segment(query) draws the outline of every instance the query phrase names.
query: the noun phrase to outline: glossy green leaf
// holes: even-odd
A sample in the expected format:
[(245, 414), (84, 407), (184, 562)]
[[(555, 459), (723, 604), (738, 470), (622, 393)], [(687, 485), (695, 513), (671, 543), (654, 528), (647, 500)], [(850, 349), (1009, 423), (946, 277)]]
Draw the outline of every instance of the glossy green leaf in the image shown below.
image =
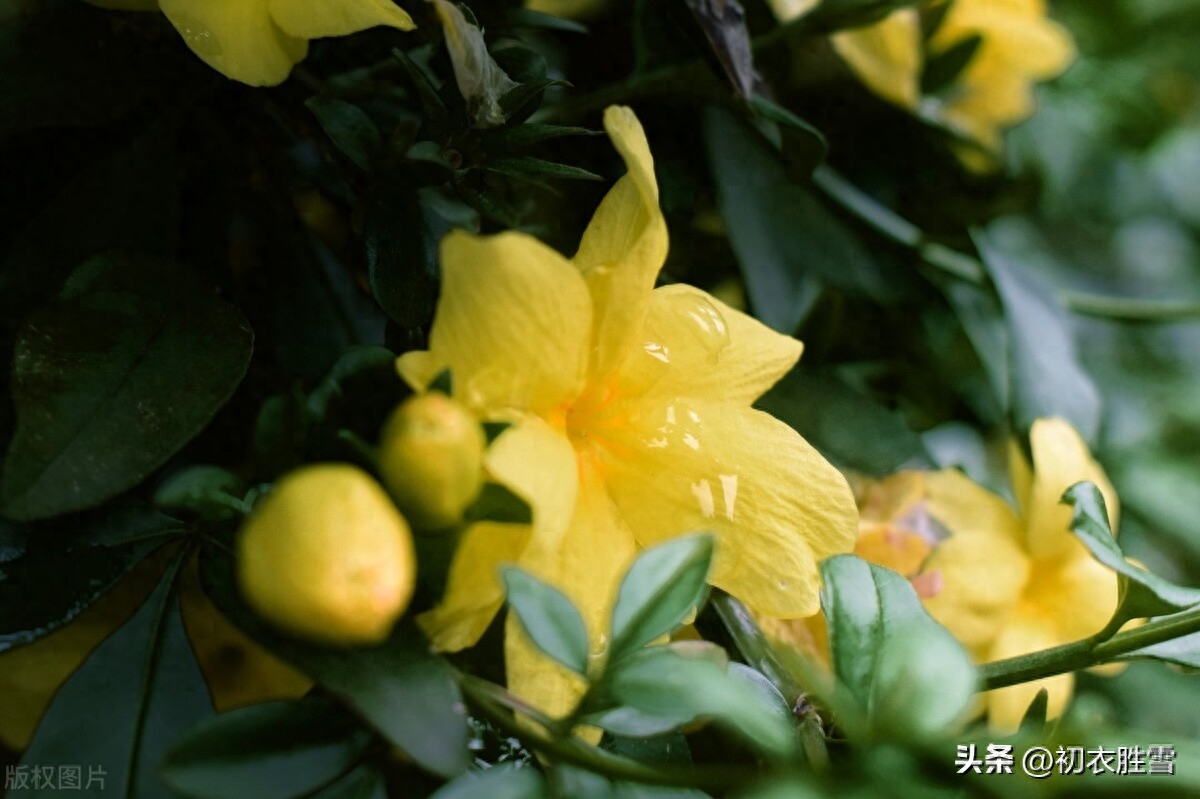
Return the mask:
[(1065, 491), (1063, 501), (1073, 505), (1072, 529), (1096, 559), (1119, 575), (1120, 583), (1120, 604), (1107, 630), (1113, 632), (1130, 619), (1169, 614), (1200, 604), (1200, 590), (1178, 586), (1128, 561), (1122, 552), (1110, 528), (1104, 498), (1098, 488), (1090, 482), (1080, 482)]
[(580, 674), (586, 674), (588, 659), (587, 634), (582, 617), (565, 594), (516, 567), (508, 567), (502, 570), (509, 605), (519, 618), (522, 626), (532, 642), (547, 655)]
[(156, 770), (170, 745), (185, 732), (212, 715), (211, 701), (182, 624), (175, 584), (183, 554), (179, 555), (141, 609), (95, 651), (57, 692), (21, 761), (31, 765), (78, 763), (104, 771), (104, 793), (129, 797), (165, 797), (170, 795)]
[(42, 518), (94, 506), (138, 483), (202, 429), (233, 392), (248, 366), (254, 337), (240, 311), (214, 297), (179, 267), (163, 262), (109, 255), (94, 259), (77, 269), (58, 300), (32, 315), (19, 333), (14, 360), (12, 386), (18, 426), (7, 456), (0, 485), (0, 512), (14, 519)]
[(263, 623), (242, 604), (235, 590), (231, 562), (224, 556), (203, 557), (201, 572), (207, 594), (230, 619), (251, 637), (331, 691), (383, 735), (425, 769), (448, 778), (463, 772), (469, 764), (467, 720), (462, 697), (448, 664), (430, 652), (428, 644), (411, 622), (403, 619), (389, 640), (375, 647), (355, 649), (327, 649), (280, 634)]
[(317, 95), (308, 99), (305, 104), (315, 116), (326, 134), (337, 148), (353, 163), (362, 170), (369, 170), (373, 161), (382, 148), (382, 137), (374, 122), (362, 109), (351, 103), (331, 97)]
[(1009, 356), (1012, 414), (1018, 426), (1027, 430), (1038, 417), (1059, 416), (1069, 420), (1086, 440), (1094, 439), (1100, 420), (1101, 400), (1093, 380), (1080, 363), (1067, 314), (1054, 298), (1053, 292), (1032, 273), (1010, 261), (982, 235), (977, 235), (976, 243), (999, 293), (1008, 327), (1010, 346)]
[(296, 702), (275, 702), (247, 707), (217, 716), (188, 731), (172, 745), (159, 770), (169, 787), (182, 794), (199, 799), (261, 799), (290, 797), (309, 793), (338, 779), (363, 756), (371, 738), (352, 715), (326, 698), (312, 697)]
[(485, 796), (489, 799), (540, 799), (546, 795), (545, 781), (540, 772), (530, 766), (515, 766), (499, 765), (484, 771), (471, 771), (448, 783), (431, 795), (429, 799), (470, 799)]
[[(635, 712), (626, 714), (626, 720), (637, 716), (660, 719), (664, 729), (680, 726), (699, 718), (707, 718), (736, 734), (755, 750), (772, 757), (785, 758), (794, 753), (798, 745), (789, 711), (780, 712), (779, 706), (739, 670), (730, 668), (724, 653), (720, 648), (706, 642), (677, 642), (668, 645), (651, 647), (634, 653), (618, 663), (605, 676), (603, 689), (615, 708), (628, 708)], [(588, 723), (601, 724), (619, 717), (613, 709), (587, 716)]]
[(0, 651), (30, 643), (70, 622), (153, 550), (186, 530), (181, 522), (147, 506), (138, 504), (121, 504), (101, 509), (66, 523), (49, 523), (45, 529), (22, 529), (14, 533), (11, 550), (0, 555)]
[(926, 623), (910, 625), (901, 632), (886, 636), (875, 663), (868, 698), (868, 714), (874, 728), (891, 731), (901, 738), (917, 737), (934, 738), (944, 734), (965, 718), (978, 686), (978, 680), (969, 656), (949, 632), (931, 620)]
[(586, 169), (527, 156), (506, 156), (488, 160), (481, 168), (488, 171), (531, 182), (539, 182), (544, 178), (555, 178), (600, 181), (602, 177)]
[(170, 510), (190, 511), (208, 520), (221, 521), (235, 518), (248, 513), (250, 509), (243, 500), (248, 487), (241, 478), (225, 469), (209, 465), (197, 465), (182, 470), (170, 476), (155, 492), (154, 501), (157, 506)]
[(903, 467), (930, 466), (932, 461), (919, 436), (906, 426), (900, 415), (852, 387), (831, 371), (800, 366), (785, 375), (774, 387), (755, 402), (755, 407), (768, 412), (791, 426), (828, 457), (838, 464), (874, 475), (888, 474)]
[(706, 580), (711, 564), (714, 543), (711, 535), (703, 534), (679, 537), (643, 551), (631, 566), (623, 578), (612, 613), (612, 641), (609, 652), (609, 662), (613, 663), (657, 638), (671, 633), (690, 615), (697, 611), (707, 592)]

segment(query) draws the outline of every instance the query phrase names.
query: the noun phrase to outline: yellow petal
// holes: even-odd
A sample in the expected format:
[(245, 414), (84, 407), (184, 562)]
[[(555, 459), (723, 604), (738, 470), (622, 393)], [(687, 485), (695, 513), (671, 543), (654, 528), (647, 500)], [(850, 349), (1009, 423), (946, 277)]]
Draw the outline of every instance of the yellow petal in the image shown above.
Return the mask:
[(570, 19), (586, 19), (596, 16), (611, 5), (611, 0), (526, 0), (525, 7), (531, 10)]
[(1033, 475), (1032, 468), (1023, 450), (1015, 439), (1010, 438), (1008, 442), (1008, 461), (1010, 485), (1020, 513), (1022, 516), (1026, 515), (1033, 483)]
[(711, 583), (738, 597), (758, 613), (786, 618), (809, 616), (818, 610), (818, 560), (852, 550), (857, 532), (857, 512), (846, 480), (790, 427), (762, 412), (729, 403), (702, 400), (680, 399), (640, 405), (626, 425), (604, 432), (608, 439), (596, 444), (611, 494), (640, 543), (646, 546), (690, 531), (711, 530), (718, 536)]
[(979, 647), (991, 641), (1005, 623), (1018, 601), (1029, 578), (1030, 568), (1027, 557), (1013, 540), (1006, 536), (982, 534), (956, 534), (938, 544), (921, 571), (925, 575), (940, 574), (940, 590), (923, 602), (931, 616), (945, 626), (960, 642), (969, 647)]
[(929, 538), (919, 533), (900, 526), (883, 523), (862, 525), (853, 552), (861, 558), (869, 562), (889, 568), (906, 577), (915, 575), (931, 553), (933, 545)]
[(920, 504), (924, 502), (928, 494), (927, 473), (920, 471), (900, 471), (882, 480), (869, 482), (862, 488), (859, 503), (860, 514), (864, 523), (869, 522), (889, 523), (900, 522), (910, 514), (924, 511)]
[(268, 0), (160, 0), (160, 7), (194, 53), (212, 67), (228, 77), (253, 86), (274, 85), (284, 82), (293, 66), (304, 58), (307, 52), (307, 40), (287, 34), (276, 25), (268, 9)]
[(819, 4), (820, 0), (767, 0), (768, 4), (777, 18), (782, 22), (789, 22), (806, 14)]
[(612, 106), (604, 114), (605, 128), (626, 164), (628, 172), (613, 187), (605, 197), (584, 234), (574, 262), (584, 276), (594, 304), (593, 335), (596, 346), (592, 354), (592, 376), (602, 380), (614, 371), (635, 344), (645, 317), (656, 278), (666, 258), (668, 239), (666, 225), (658, 204), (658, 191), (649, 147), (642, 127), (630, 108)]
[(746, 405), (758, 398), (794, 366), (804, 347), (798, 340), (778, 333), (699, 289), (678, 284), (659, 288), (652, 293), (648, 311), (638, 343), (623, 365), (619, 383), (623, 393), (648, 393), (666, 397), (674, 396), (724, 399)]
[(307, 39), (347, 35), (380, 25), (392, 26), (401, 30), (410, 30), (416, 27), (409, 15), (390, 0), (270, 0), (269, 5), (271, 15), (279, 27), (291, 36)]
[(396, 363), (397, 371), (402, 379), (415, 391), (423, 393), (437, 376), (438, 372), (438, 366), (429, 351), (419, 350), (405, 353), (398, 357)]
[(585, 283), (570, 263), (555, 251), (528, 235), (510, 232), (484, 238), (455, 230), (443, 239), (441, 250), (443, 284), (430, 337), (430, 356), (435, 372), (448, 365), (452, 369), (455, 397), (476, 410), (504, 408), (545, 412), (578, 393), (583, 383), (591, 324), (591, 303)]
[(434, 648), (440, 651), (457, 651), (476, 644), (504, 603), (504, 589), (497, 570), (503, 563), (516, 563), (529, 538), (529, 526), (481, 521), (467, 529), (457, 547), (448, 575), (445, 594), (440, 604), (417, 618), (418, 623), (430, 638)]
[(306, 694), (313, 684), (311, 679), (263, 648), (224, 617), (204, 592), (199, 579), (198, 558), (193, 558), (183, 573), (180, 592), (180, 609), (189, 640), (209, 689), (215, 710), (221, 712), (268, 701), (296, 699)]
[[(1065, 709), (1073, 692), (1074, 674), (1068, 673), (987, 692), (986, 697), (990, 727), (998, 733), (1010, 733), (1017, 729), (1030, 704), (1041, 689), (1045, 688), (1048, 693), (1048, 718), (1057, 718)], [(1060, 643), (1051, 624), (1034, 616), (1018, 613), (1008, 623), (991, 648), (988, 660), (998, 660), (1025, 654), (1054, 646)]]
[(158, 0), (84, 0), (90, 4), (99, 7), (115, 10), (150, 11), (155, 11), (159, 10), (159, 5)]
[(533, 513), (534, 535), (542, 548), (552, 548), (558, 544), (575, 515), (580, 482), (576, 453), (565, 435), (539, 418), (530, 416), (523, 419), (503, 433), (488, 450), (485, 462), (486, 469), (500, 482), (529, 504)]
[(1055, 557), (1077, 538), (1070, 532), (1071, 508), (1060, 501), (1065, 490), (1079, 481), (1090, 481), (1097, 485), (1105, 499), (1110, 523), (1115, 532), (1119, 513), (1117, 496), (1101, 467), (1093, 460), (1086, 445), (1071, 425), (1058, 417), (1035, 420), (1030, 435), (1033, 458), (1033, 481), (1029, 496), (1029, 506), (1025, 508), (1027, 535), (1026, 549), (1037, 559)]
[[(533, 538), (521, 559), (520, 566), (565, 593), (580, 611), (587, 629), (592, 659), (598, 663), (608, 648), (611, 610), (621, 578), (635, 557), (634, 539), (595, 474), (585, 468), (579, 491), (579, 501), (567, 532), (556, 546)], [(510, 615), (506, 636), (506, 664), (509, 689), (551, 716), (560, 717), (571, 711), (580, 697), (584, 684), (580, 678), (542, 654), (531, 644)]]
[(1118, 603), (1118, 579), (1116, 573), (1093, 558), (1083, 543), (1078, 540), (1069, 540), (1055, 557), (1035, 562), (1025, 597), (1026, 604), (1056, 624), (1060, 644), (1085, 638), (1098, 632), (1105, 627), (1115, 611)]
[(960, 535), (1004, 538), (1018, 545), (1022, 542), (1022, 528), (1018, 518), (1010, 506), (1000, 497), (971, 480), (958, 470), (947, 469), (927, 474), (925, 479), (928, 490), (928, 508), (930, 515), (940, 523), (954, 536)]
[(870, 26), (834, 34), (831, 38), (832, 46), (868, 88), (886, 100), (907, 109), (915, 109), (919, 102), (919, 78), (922, 68), (922, 37), (918, 12), (913, 9), (903, 9)]

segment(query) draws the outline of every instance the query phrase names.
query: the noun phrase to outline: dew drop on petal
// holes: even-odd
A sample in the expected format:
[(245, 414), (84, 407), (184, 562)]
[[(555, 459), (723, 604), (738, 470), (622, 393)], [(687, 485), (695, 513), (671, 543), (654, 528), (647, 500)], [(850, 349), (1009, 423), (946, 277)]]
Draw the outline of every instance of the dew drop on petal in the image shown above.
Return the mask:
[(715, 514), (715, 506), (714, 499), (710, 482), (706, 479), (702, 479), (696, 483), (691, 484), (691, 489), (693, 494), (696, 498), (702, 515), (706, 518), (713, 518)]
[(210, 58), (215, 58), (223, 55), (223, 48), (219, 40), (210, 28), (189, 15), (174, 15), (172, 22), (189, 47), (199, 56)]
[[(730, 345), (730, 333), (726, 320), (715, 304), (704, 294), (698, 292), (675, 293), (665, 298), (669, 308), (668, 312), (674, 324), (684, 329), (688, 345), (700, 347), (708, 355), (714, 357)], [(672, 341), (677, 347), (683, 341)]]

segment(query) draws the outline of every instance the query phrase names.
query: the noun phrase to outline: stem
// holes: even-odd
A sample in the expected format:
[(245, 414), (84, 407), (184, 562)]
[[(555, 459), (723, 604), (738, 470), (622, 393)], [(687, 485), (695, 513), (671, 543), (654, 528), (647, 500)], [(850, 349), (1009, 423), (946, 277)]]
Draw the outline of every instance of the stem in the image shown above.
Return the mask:
[(1150, 646), (1200, 631), (1200, 607), (1194, 607), (1178, 614), (1154, 620), (1137, 628), (1119, 633), (1101, 642), (1091, 638), (1028, 654), (984, 664), (980, 669), (984, 690), (990, 690), (1101, 665), (1122, 656)]
[(1101, 318), (1134, 322), (1169, 322), (1195, 320), (1200, 320), (1200, 302), (1177, 302), (1127, 298), (1074, 292), (1063, 292), (1060, 297), (1065, 305), (1078, 314)]
[(519, 723), (507, 711), (514, 710), (528, 716), (541, 726), (552, 730), (558, 723), (497, 686), (466, 674), (458, 674), (458, 682), (465, 696), (496, 726), (519, 740), (528, 747), (552, 759), (578, 766), (613, 779), (631, 781), (655, 785), (713, 790), (728, 790), (745, 784), (756, 776), (756, 772), (739, 768), (719, 767), (682, 767), (663, 765), (651, 766), (629, 758), (609, 753), (569, 735), (560, 739), (536, 732)]

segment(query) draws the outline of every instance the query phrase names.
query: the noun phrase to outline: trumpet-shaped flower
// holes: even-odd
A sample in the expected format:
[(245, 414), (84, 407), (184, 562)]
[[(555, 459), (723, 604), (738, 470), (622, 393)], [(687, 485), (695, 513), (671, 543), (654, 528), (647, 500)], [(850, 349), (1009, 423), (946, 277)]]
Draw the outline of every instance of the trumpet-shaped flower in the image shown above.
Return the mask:
[[(955, 0), (949, 4), (933, 35), (925, 42), (918, 8), (899, 9), (873, 25), (834, 34), (830, 39), (837, 53), (872, 91), (896, 105), (939, 122), (974, 144), (956, 148), (967, 166), (982, 171), (992, 167), (1003, 145), (1003, 131), (1034, 114), (1033, 84), (1059, 76), (1074, 59), (1074, 46), (1069, 32), (1047, 17), (1045, 0)], [(978, 47), (951, 87), (935, 97), (921, 97), (920, 80), (926, 64), (969, 42), (979, 36)], [(778, 18), (787, 21), (803, 15), (819, 4), (816, 0), (769, 0)], [(941, 10), (936, 2), (928, 7)]]
[(253, 86), (277, 85), (287, 78), (293, 66), (305, 58), (309, 39), (347, 35), (380, 25), (411, 31), (415, 26), (410, 16), (389, 0), (85, 0), (93, 5), (122, 10), (161, 10), (195, 54), (212, 67), (228, 77)]
[[(582, 611), (598, 659), (606, 649), (611, 608), (620, 578), (640, 548), (698, 529), (716, 534), (715, 560), (709, 581), (762, 612), (782, 617), (806, 616), (818, 611), (818, 560), (851, 547), (857, 514), (845, 479), (792, 429), (749, 405), (797, 362), (802, 346), (690, 286), (653, 287), (669, 246), (649, 149), (641, 126), (630, 109), (613, 107), (605, 113), (605, 127), (629, 169), (604, 198), (571, 261), (530, 236), (513, 232), (483, 238), (457, 231), (444, 238), (441, 251), (443, 286), (427, 351), (408, 353), (397, 362), (401, 376), (420, 391), (444, 368), (452, 370), (454, 395), (482, 419), (512, 422), (489, 449), (485, 465), (491, 476), (531, 504), (532, 526), (480, 522), (466, 531), (451, 566), (444, 601), (420, 619), (438, 649), (457, 650), (474, 644), (504, 602), (496, 567), (505, 562), (516, 563), (567, 594)], [(578, 698), (579, 681), (535, 650), (511, 615), (505, 632), (509, 689), (550, 713), (567, 713)]]

